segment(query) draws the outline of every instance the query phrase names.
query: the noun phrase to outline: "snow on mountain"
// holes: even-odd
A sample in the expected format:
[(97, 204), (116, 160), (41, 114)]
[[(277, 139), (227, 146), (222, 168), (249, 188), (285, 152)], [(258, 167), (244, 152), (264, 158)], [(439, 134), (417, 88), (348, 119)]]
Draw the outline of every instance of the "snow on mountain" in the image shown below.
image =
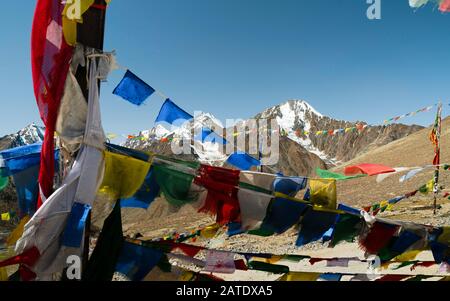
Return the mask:
[[(323, 115), (307, 102), (303, 100), (290, 100), (279, 105), (267, 109), (250, 119), (240, 121), (234, 125), (237, 129), (250, 125), (252, 120), (260, 121), (264, 119), (271, 121), (275, 120), (281, 131), (288, 135), (280, 140), (280, 152), (281, 162), (275, 167), (293, 174), (298, 174), (305, 171), (309, 174), (315, 171), (315, 166), (320, 166), (319, 159), (329, 167), (337, 165), (365, 152), (404, 137), (421, 129), (421, 126), (408, 126), (400, 124), (394, 124), (386, 126), (367, 126), (362, 133), (355, 131), (330, 135), (316, 135), (317, 130), (327, 133), (331, 130), (356, 127), (357, 124), (366, 124), (362, 122), (352, 122), (334, 119)], [(198, 113), (194, 119), (179, 127), (173, 127), (169, 129), (159, 125), (148, 131), (143, 131), (140, 135), (151, 139), (135, 140), (128, 140), (124, 146), (142, 149), (149, 149), (160, 150), (163, 144), (164, 151), (171, 153), (167, 143), (160, 143), (161, 138), (179, 137), (191, 138), (193, 131), (196, 135), (201, 127), (209, 127), (213, 124), (218, 125), (215, 129), (225, 126), (210, 113)], [(208, 145), (203, 143), (203, 153), (196, 148), (197, 159), (202, 162), (213, 161), (221, 157), (216, 145)], [(306, 162), (304, 167), (296, 166), (292, 156), (300, 156), (302, 160)], [(245, 134), (250, 136), (250, 131)], [(220, 135), (220, 131), (215, 132)]]
[(329, 156), (315, 146), (309, 136), (297, 136), (296, 132), (297, 130), (310, 131), (312, 130), (312, 121), (317, 121), (325, 117), (310, 105), (310, 104), (303, 100), (290, 100), (284, 103), (266, 110), (256, 116), (257, 119), (275, 119), (280, 127), (280, 130), (284, 130), (287, 134), (287, 137), (304, 147), (308, 151), (317, 155), (328, 164), (335, 165), (339, 163), (337, 159)]
[(13, 148), (41, 142), (43, 141), (44, 137), (45, 128), (38, 126), (33, 123), (22, 129), (16, 133), (5, 136), (0, 139), (0, 149)]

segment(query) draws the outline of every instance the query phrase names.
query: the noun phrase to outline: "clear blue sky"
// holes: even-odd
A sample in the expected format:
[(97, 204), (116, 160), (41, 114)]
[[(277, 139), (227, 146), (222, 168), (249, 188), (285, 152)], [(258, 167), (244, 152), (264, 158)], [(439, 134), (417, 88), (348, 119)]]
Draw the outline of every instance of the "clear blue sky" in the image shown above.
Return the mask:
[[(386, 118), (408, 112), (436, 102), (440, 98), (450, 103), (450, 14), (444, 15), (431, 5), (416, 11), (410, 8), (407, 0), (382, 0), (382, 20), (372, 22), (366, 18), (366, 0), (123, 0), (113, 0), (108, 11), (106, 33), (105, 50), (117, 50), (119, 63), (129, 69), (191, 113), (195, 110), (210, 112), (220, 118), (248, 118), (266, 108), (290, 99), (305, 99), (319, 111), (334, 118), (356, 121), (363, 120), (372, 123), (380, 123)], [(32, 122), (41, 124), (32, 91), (30, 64), (30, 32), (35, 0), (3, 1), (0, 34), (0, 68), (1, 108), (0, 135), (14, 132)], [(163, 100), (153, 95), (144, 107), (136, 107), (113, 95), (112, 91), (124, 72), (119, 70), (114, 73), (107, 84), (103, 85), (101, 99), (105, 131), (121, 134), (135, 133), (151, 127)], [(408, 123), (431, 124), (434, 113), (425, 113), (403, 121)]]

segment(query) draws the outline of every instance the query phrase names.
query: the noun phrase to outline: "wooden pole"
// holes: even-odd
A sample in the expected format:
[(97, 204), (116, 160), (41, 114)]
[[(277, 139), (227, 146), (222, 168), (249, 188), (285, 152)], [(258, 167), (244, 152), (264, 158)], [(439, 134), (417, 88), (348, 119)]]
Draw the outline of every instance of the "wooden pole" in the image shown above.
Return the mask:
[(435, 160), (438, 164), (435, 168), (434, 179), (434, 186), (433, 190), (434, 194), (433, 211), (433, 214), (436, 215), (437, 213), (437, 200), (439, 189), (440, 160), (440, 143), (441, 131), (442, 109), (442, 104), (443, 103), (439, 102), (436, 120), (435, 126), (436, 128), (436, 141), (437, 143), (435, 152), (437, 157), (437, 161)]

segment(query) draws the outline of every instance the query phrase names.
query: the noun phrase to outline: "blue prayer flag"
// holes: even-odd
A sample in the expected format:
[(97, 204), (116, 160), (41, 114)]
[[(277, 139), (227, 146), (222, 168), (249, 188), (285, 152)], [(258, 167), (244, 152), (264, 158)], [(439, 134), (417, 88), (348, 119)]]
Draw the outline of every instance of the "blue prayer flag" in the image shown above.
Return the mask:
[(391, 248), (391, 251), (401, 254), (408, 250), (408, 248), (421, 239), (422, 238), (418, 235), (412, 232), (408, 231), (403, 231), (395, 242)]
[(362, 210), (358, 209), (348, 206), (344, 204), (339, 204), (337, 209), (343, 211), (344, 211), (351, 214), (357, 215), (361, 215), (360, 211)]
[(246, 153), (241, 152), (237, 152), (233, 154), (228, 158), (227, 163), (236, 167), (242, 170), (250, 170), (252, 166), (258, 166), (262, 165), (260, 161), (252, 157)]
[(323, 274), (317, 279), (320, 281), (340, 281), (341, 277), (342, 279), (342, 274)]
[(274, 180), (273, 185), (273, 190), (290, 196), (293, 197), (301, 190), (306, 188), (307, 182), (307, 178), (303, 177), (291, 177), (279, 176)]
[(161, 108), (157, 118), (156, 117), (155, 123), (160, 122), (166, 122), (172, 125), (175, 121), (180, 120), (186, 121), (187, 120), (193, 119), (193, 116), (192, 116), (179, 107), (169, 99), (167, 99)]
[(134, 74), (130, 71), (128, 69), (123, 78), (116, 88), (114, 89), (113, 94), (117, 95), (130, 102), (136, 105), (140, 105), (149, 97), (155, 92), (155, 90)]
[(303, 217), (296, 245), (300, 247), (309, 243), (320, 240), (330, 229), (335, 223), (337, 214), (309, 209)]
[(27, 215), (31, 216), (35, 213), (39, 191), (38, 181), (40, 165), (37, 165), (16, 173), (12, 176), (15, 185), (21, 217)]
[(299, 222), (301, 217), (305, 211), (309, 207), (305, 204), (295, 202), (281, 198), (275, 198), (271, 203), (268, 209), (267, 215), (263, 222), (261, 228), (262, 230), (271, 231), (280, 234), (286, 231), (291, 227)]
[(202, 132), (195, 136), (195, 140), (200, 141), (202, 141), (202, 143), (206, 142), (219, 143), (226, 146), (227, 142), (223, 137), (221, 137), (210, 129), (208, 128), (202, 128)]
[(73, 204), (71, 212), (69, 216), (63, 236), (62, 245), (69, 247), (75, 248), (79, 248), (83, 239), (83, 236), (87, 218), (89, 213), (91, 209), (90, 205), (78, 203), (77, 202)]
[(147, 247), (137, 245), (127, 242), (125, 242), (122, 249), (121, 254), (116, 265), (116, 271), (125, 275), (132, 281), (142, 281), (147, 274), (156, 266), (161, 259), (163, 255), (161, 251), (152, 249)]
[(132, 198), (121, 200), (121, 208), (137, 208), (148, 209), (149, 206), (160, 193), (160, 186), (157, 184), (155, 174), (153, 171), (153, 168), (151, 168), (144, 181), (142, 185)]

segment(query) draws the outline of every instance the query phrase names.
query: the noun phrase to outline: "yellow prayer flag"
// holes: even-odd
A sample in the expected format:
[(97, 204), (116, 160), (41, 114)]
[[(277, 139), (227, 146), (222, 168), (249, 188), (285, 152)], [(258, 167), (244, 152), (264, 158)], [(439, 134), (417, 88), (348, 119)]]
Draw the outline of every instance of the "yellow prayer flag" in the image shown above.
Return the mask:
[(284, 259), (284, 256), (273, 255), (269, 258), (267, 258), (266, 257), (265, 262), (271, 264), (275, 264), (281, 260)]
[(142, 161), (137, 159), (106, 151), (104, 152), (105, 160), (105, 171), (103, 181), (100, 187), (99, 192), (114, 200), (120, 199), (120, 198), (124, 199), (132, 197), (141, 186), (147, 175), (151, 166), (151, 163)]
[(444, 227), (443, 228), (443, 232), (438, 238), (438, 242), (448, 245), (450, 244), (450, 227), (448, 226)]
[(179, 280), (182, 281), (186, 282), (187, 281), (191, 281), (193, 279), (194, 275), (194, 273), (189, 271), (184, 271), (180, 276)]
[(83, 23), (82, 15), (94, 4), (95, 0), (79, 0), (77, 1), (68, 1), (66, 4), (62, 13), (63, 17), (63, 32), (65, 40), (68, 45), (73, 46), (77, 43), (77, 23)]
[(280, 281), (318, 281), (316, 280), (320, 277), (321, 273), (300, 272), (299, 272), (289, 272), (277, 280)]
[(389, 204), (389, 202), (385, 200), (385, 201), (380, 202), (380, 208), (387, 207)]
[(422, 250), (411, 250), (413, 251), (408, 251), (400, 255), (399, 255), (392, 260), (394, 261), (398, 261), (402, 262), (411, 261), (415, 259), (418, 255), (418, 254), (422, 252)]
[(390, 261), (383, 263), (382, 263), (380, 267), (382, 270), (385, 270), (389, 268), (390, 264), (392, 264), (392, 262), (388, 262)]
[(201, 231), (201, 237), (209, 239), (213, 238), (216, 234), (220, 227), (220, 225), (216, 223), (217, 224), (215, 224), (208, 226), (202, 230)]
[(8, 281), (8, 275), (6, 271), (6, 268), (0, 268), (0, 282)]
[(5, 213), (1, 214), (1, 220), (4, 221), (10, 221), (11, 217), (10, 218), (10, 213), (8, 212), (9, 213)]
[(30, 219), (30, 217), (29, 216), (25, 216), (20, 222), (19, 224), (13, 231), (9, 236), (6, 241), (7, 246), (13, 246), (21, 237), (23, 233), (25, 225), (27, 224)]
[(328, 209), (336, 209), (337, 204), (337, 200), (336, 179), (310, 179), (310, 189), (311, 195), (310, 199), (313, 204), (319, 207), (324, 207)]

